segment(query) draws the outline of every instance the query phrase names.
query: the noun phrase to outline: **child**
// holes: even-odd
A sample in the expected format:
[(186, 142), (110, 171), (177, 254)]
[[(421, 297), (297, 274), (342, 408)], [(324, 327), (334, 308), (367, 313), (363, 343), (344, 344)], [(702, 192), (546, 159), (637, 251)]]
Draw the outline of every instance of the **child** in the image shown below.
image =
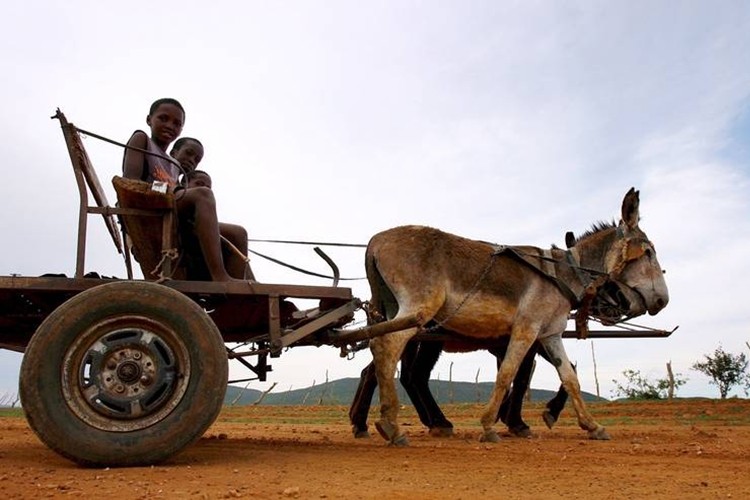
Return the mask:
[[(123, 161), (124, 177), (148, 182), (159, 181), (166, 182), (172, 191), (176, 187), (181, 169), (166, 153), (169, 144), (181, 134), (185, 116), (184, 108), (176, 99), (164, 98), (154, 102), (150, 108), (146, 121), (151, 131), (150, 137), (144, 132), (139, 130), (133, 133), (128, 142)], [(202, 253), (210, 278), (214, 281), (230, 281), (234, 280), (225, 267), (222, 252), (220, 234), (220, 225), (217, 219), (215, 199), (211, 190), (202, 186), (181, 191), (176, 197), (177, 210), (180, 221), (192, 221), (192, 224), (180, 224), (181, 227), (190, 227)]]
[(195, 170), (202, 159), (204, 154), (204, 149), (202, 143), (195, 138), (187, 137), (181, 137), (174, 142), (170, 155), (179, 163), (184, 174), (187, 174), (193, 170)]
[(151, 130), (151, 137), (141, 130), (134, 132), (128, 142), (123, 161), (123, 169), (124, 177), (149, 182), (157, 181), (166, 182), (171, 188), (175, 187), (180, 173), (180, 169), (165, 152), (171, 142), (180, 135), (184, 121), (184, 110), (179, 102), (170, 98), (158, 99), (153, 103), (146, 118), (146, 122)]
[(205, 187), (211, 190), (212, 184), (212, 180), (209, 174), (202, 170), (194, 170), (186, 173), (187, 183), (187, 188), (198, 187)]
[[(220, 235), (229, 242), (235, 249), (226, 244), (222, 245), (223, 257), (228, 272), (231, 276), (255, 281), (256, 280), (247, 260), (248, 246), (248, 240), (247, 231), (241, 226), (227, 223), (219, 222)], [(182, 166), (187, 167), (185, 177), (187, 191), (197, 188), (212, 189), (212, 180), (209, 174), (202, 170), (195, 170), (202, 159), (204, 150), (202, 144), (196, 138), (179, 138), (175, 143), (170, 153)], [(196, 258), (190, 260), (191, 273), (200, 278), (206, 275), (205, 265)], [(195, 238), (184, 238), (185, 244), (190, 248), (190, 241)], [(187, 251), (194, 254), (199, 253), (199, 249), (194, 248)]]

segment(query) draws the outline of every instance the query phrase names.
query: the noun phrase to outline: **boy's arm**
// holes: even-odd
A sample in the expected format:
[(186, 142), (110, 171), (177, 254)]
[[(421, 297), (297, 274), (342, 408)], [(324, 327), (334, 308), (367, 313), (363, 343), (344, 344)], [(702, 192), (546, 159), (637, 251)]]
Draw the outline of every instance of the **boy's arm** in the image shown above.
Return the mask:
[[(145, 156), (143, 152), (128, 148), (125, 151), (123, 162), (123, 174), (125, 178), (141, 180), (145, 177), (143, 171), (145, 160)], [(141, 149), (146, 149), (148, 139), (145, 133), (141, 131), (136, 131), (131, 137), (126, 145)]]

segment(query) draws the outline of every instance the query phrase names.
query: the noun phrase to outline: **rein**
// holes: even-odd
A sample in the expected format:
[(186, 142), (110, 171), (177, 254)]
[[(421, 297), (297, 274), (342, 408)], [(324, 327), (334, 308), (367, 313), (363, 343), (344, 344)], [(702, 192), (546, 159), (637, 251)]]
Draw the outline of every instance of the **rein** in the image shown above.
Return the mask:
[[(594, 269), (584, 267), (579, 265), (577, 256), (572, 250), (565, 250), (565, 259), (559, 259), (551, 256), (551, 252), (547, 250), (543, 250), (541, 254), (534, 254), (523, 251), (516, 247), (504, 245), (493, 245), (495, 250), (493, 255), (508, 254), (514, 257), (555, 283), (555, 284), (571, 303), (574, 308), (578, 307), (585, 296), (588, 289), (596, 280), (592, 279), (591, 275), (597, 276), (597, 281), (608, 274)], [(557, 276), (554, 267), (557, 264), (566, 265), (575, 271), (577, 277), (584, 291), (577, 293), (564, 281)], [(553, 267), (550, 271), (545, 270), (544, 266), (537, 266), (531, 259), (552, 263)]]
[(362, 280), (366, 279), (365, 277), (349, 278), (345, 278), (325, 275), (303, 269), (274, 258), (251, 249), (248, 249), (249, 252), (255, 255), (280, 265), (304, 274), (317, 277), (328, 279), (336, 279), (346, 281)]
[(594, 275), (607, 275), (608, 273), (594, 269), (581, 266), (577, 264), (577, 258), (570, 249), (565, 251), (566, 260), (564, 263), (562, 260), (552, 257), (548, 257), (544, 254), (536, 255), (521, 251), (512, 246), (498, 245), (493, 245), (496, 249), (496, 253), (502, 253), (503, 251), (510, 250), (520, 256), (536, 258), (549, 262), (565, 264), (576, 271), (577, 273), (581, 271)]
[(140, 148), (121, 143), (89, 131), (80, 128), (70, 123), (69, 126), (84, 135), (93, 137), (102, 141), (121, 147), (125, 149), (129, 149), (140, 152), (147, 155), (154, 156), (167, 161), (178, 167), (183, 174), (185, 173), (184, 169), (179, 162), (170, 156), (156, 153)]

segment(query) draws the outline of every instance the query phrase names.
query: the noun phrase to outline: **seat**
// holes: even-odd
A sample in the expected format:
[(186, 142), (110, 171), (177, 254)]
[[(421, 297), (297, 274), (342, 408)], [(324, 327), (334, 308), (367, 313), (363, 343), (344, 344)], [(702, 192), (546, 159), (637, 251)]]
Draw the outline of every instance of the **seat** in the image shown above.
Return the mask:
[(177, 229), (177, 219), (174, 195), (153, 190), (151, 184), (146, 182), (115, 176), (112, 181), (118, 200), (118, 214), (128, 240), (128, 248), (132, 249), (133, 256), (138, 263), (146, 280), (187, 279), (187, 274), (185, 267), (181, 265), (181, 254)]

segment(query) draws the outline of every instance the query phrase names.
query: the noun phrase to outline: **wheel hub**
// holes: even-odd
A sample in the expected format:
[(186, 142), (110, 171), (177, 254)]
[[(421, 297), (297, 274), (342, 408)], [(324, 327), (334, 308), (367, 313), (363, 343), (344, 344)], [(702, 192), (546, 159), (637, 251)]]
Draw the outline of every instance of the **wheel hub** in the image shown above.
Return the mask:
[(116, 350), (107, 356), (100, 377), (103, 391), (117, 397), (127, 396), (131, 398), (144, 393), (153, 382), (158, 375), (157, 371), (158, 359), (154, 359), (148, 352), (143, 352), (137, 347), (126, 347)]
[(146, 418), (160, 409), (173, 395), (178, 379), (178, 364), (171, 348), (157, 334), (138, 328), (130, 328), (114, 331), (101, 337), (87, 349), (82, 357), (83, 363), (79, 366), (78, 375), (79, 388), (88, 407), (96, 414), (110, 418), (129, 421)]
[(118, 378), (125, 383), (131, 383), (138, 379), (141, 371), (141, 367), (136, 362), (128, 361), (123, 363), (117, 368), (116, 373)]

